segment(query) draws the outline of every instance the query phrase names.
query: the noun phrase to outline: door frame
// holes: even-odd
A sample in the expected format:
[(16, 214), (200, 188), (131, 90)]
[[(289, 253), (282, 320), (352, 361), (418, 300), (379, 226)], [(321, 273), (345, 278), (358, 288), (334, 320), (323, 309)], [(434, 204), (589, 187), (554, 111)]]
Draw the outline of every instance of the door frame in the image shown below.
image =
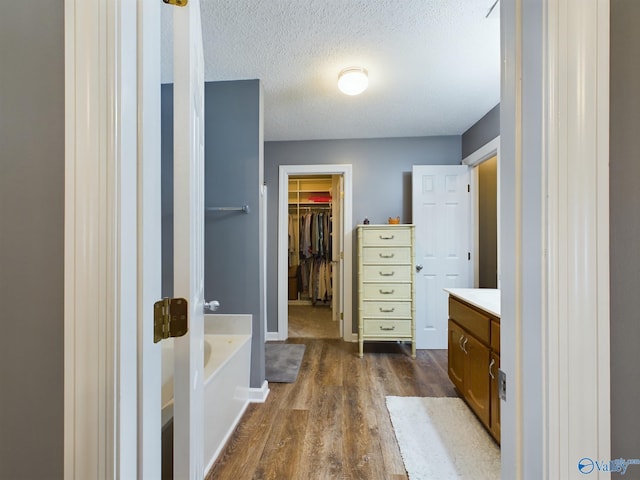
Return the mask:
[[(500, 136), (498, 136), (488, 142), (470, 154), (462, 160), (462, 164), (466, 165), (470, 167), (471, 204), (470, 209), (471, 231), (472, 233), (470, 246), (472, 255), (473, 275), (474, 286), (477, 287), (479, 283), (479, 190), (478, 171), (477, 166), (496, 155), (497, 159), (497, 205), (500, 206)], [(497, 216), (497, 251), (500, 252), (500, 210), (498, 207)], [(497, 265), (497, 288), (500, 289), (500, 257), (498, 254)]]
[[(500, 161), (501, 269), (501, 369), (506, 375), (507, 395), (501, 406), (502, 478), (577, 478), (583, 476), (576, 466), (582, 457), (610, 461), (609, 213), (609, 0), (544, 0), (540, 2), (500, 1), (502, 66), (500, 116), (501, 157)], [(595, 478), (610, 477), (607, 471)]]
[[(513, 281), (514, 287), (503, 298), (503, 314), (514, 321), (507, 330), (503, 324), (501, 352), (508, 377), (509, 403), (503, 403), (502, 478), (559, 478), (576, 470), (573, 456), (582, 452), (606, 460), (610, 456), (608, 285), (608, 224), (608, 169), (608, 96), (600, 97), (594, 112), (578, 116), (558, 109), (558, 79), (568, 84), (564, 68), (579, 52), (585, 56), (580, 78), (597, 78), (599, 87), (608, 92), (609, 0), (581, 1), (561, 10), (559, 0), (545, 0), (538, 5), (514, 0), (500, 2), (503, 61), (501, 108), (501, 133), (502, 165), (501, 178), (522, 185), (523, 135), (533, 136), (548, 155), (544, 166), (558, 166), (558, 153), (576, 142), (576, 130), (569, 134), (565, 127), (569, 118), (596, 126), (598, 150), (587, 157), (599, 174), (594, 188), (585, 193), (599, 208), (597, 245), (598, 282), (592, 300), (599, 300), (597, 312), (589, 316), (589, 330), (574, 338), (567, 334), (582, 332), (574, 327), (557, 331), (560, 306), (558, 283), (544, 282), (546, 307), (543, 327), (524, 343), (523, 314), (531, 299), (521, 283), (524, 256), (516, 240), (526, 214), (516, 221), (515, 207), (524, 207), (510, 184), (502, 183), (502, 205), (512, 202), (507, 210), (502, 209), (501, 250), (509, 254), (502, 258), (503, 287)], [(136, 438), (137, 421), (123, 422), (137, 401), (129, 387), (131, 379), (124, 376), (137, 365), (137, 347), (121, 340), (136, 309), (124, 304), (116, 289), (134, 266), (120, 261), (120, 250), (138, 245), (131, 231), (121, 229), (118, 205), (136, 205), (122, 202), (136, 197), (117, 188), (117, 166), (131, 154), (131, 146), (120, 145), (117, 133), (128, 134), (122, 123), (138, 117), (122, 98), (121, 86), (131, 85), (131, 63), (119, 60), (134, 57), (137, 49), (121, 47), (137, 43), (131, 27), (139, 2), (88, 0), (81, 2), (65, 0), (65, 337), (64, 479), (137, 478), (137, 447), (130, 450), (122, 443)], [(598, 352), (597, 382), (589, 386), (589, 393), (579, 389), (575, 381), (567, 382), (570, 365), (592, 365), (594, 350), (575, 348), (567, 358), (570, 347), (579, 347), (585, 335)], [(567, 238), (559, 219), (545, 211), (551, 222), (543, 233), (543, 222), (533, 229), (538, 240), (556, 232)], [(545, 58), (523, 59), (524, 46), (545, 49)], [(533, 79), (544, 81), (546, 95), (539, 91), (525, 97), (521, 88), (540, 88)], [(531, 128), (542, 128), (551, 137), (523, 131), (523, 121)], [(570, 412), (559, 408), (578, 396), (591, 402), (573, 401)], [(557, 41), (560, 31), (574, 42), (570, 47)], [(530, 383), (540, 377), (541, 366), (549, 386)], [(597, 65), (592, 62), (594, 31), (597, 36)], [(524, 404), (525, 384), (537, 387)], [(562, 179), (552, 179), (553, 193), (569, 173), (563, 172)], [(125, 371), (118, 369), (124, 355), (128, 362)], [(557, 247), (560, 239), (554, 236), (549, 246)], [(550, 261), (545, 271), (555, 274)], [(542, 299), (542, 285), (534, 294)], [(352, 313), (345, 308), (345, 324)], [(522, 78), (532, 79), (532, 85), (522, 82)]]
[(65, 32), (65, 167), (64, 352), (64, 479), (80, 479), (137, 478), (139, 462), (138, 441), (138, 324), (138, 190), (138, 61), (134, 45), (138, 45), (138, 7), (136, 2), (88, 0), (81, 2), (66, 0), (64, 4)]
[(343, 217), (343, 229), (342, 227), (344, 253), (342, 262), (343, 272), (343, 318), (341, 328), (341, 336), (346, 341), (354, 341), (352, 318), (352, 259), (353, 237), (352, 214), (352, 164), (328, 164), (326, 165), (279, 165), (278, 223), (278, 331), (267, 333), (267, 340), (286, 340), (288, 336), (288, 212), (288, 180), (290, 175), (342, 175), (344, 180)]

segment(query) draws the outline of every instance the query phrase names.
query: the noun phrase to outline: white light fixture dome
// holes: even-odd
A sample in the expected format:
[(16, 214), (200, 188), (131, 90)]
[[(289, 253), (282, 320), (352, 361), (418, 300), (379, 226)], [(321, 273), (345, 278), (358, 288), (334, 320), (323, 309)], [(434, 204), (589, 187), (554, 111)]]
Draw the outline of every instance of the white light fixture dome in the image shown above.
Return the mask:
[(338, 80), (338, 88), (344, 93), (348, 95), (357, 95), (365, 91), (368, 86), (368, 73), (366, 69), (361, 67), (349, 67), (344, 69), (339, 73)]

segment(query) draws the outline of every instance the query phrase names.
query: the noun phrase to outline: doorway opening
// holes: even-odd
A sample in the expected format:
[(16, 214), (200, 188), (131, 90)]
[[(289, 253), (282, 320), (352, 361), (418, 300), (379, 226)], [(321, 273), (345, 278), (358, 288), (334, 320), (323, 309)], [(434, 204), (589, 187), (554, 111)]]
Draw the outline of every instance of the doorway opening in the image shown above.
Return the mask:
[(500, 249), (500, 187), (499, 183), (500, 161), (500, 137), (498, 136), (465, 158), (462, 163), (471, 167), (471, 190), (473, 194), (471, 198), (472, 252), (474, 279), (474, 288), (500, 288), (500, 257), (497, 253)]
[(484, 161), (477, 166), (478, 184), (477, 192), (478, 198), (478, 207), (477, 211), (478, 223), (478, 288), (489, 288), (496, 289), (498, 276), (497, 269), (497, 237), (498, 233), (497, 220), (497, 155)]
[(351, 340), (352, 334), (351, 307), (352, 258), (351, 219), (351, 165), (299, 165), (295, 166), (280, 166), (279, 197), (278, 264), (278, 340), (285, 340), (289, 337), (342, 338)]
[(342, 175), (319, 175), (289, 175), (288, 185), (288, 337), (301, 338), (340, 338), (339, 309), (339, 291), (340, 265), (339, 258), (341, 247), (339, 238), (334, 239), (334, 221), (336, 221), (335, 232), (339, 236), (340, 196), (343, 180)]

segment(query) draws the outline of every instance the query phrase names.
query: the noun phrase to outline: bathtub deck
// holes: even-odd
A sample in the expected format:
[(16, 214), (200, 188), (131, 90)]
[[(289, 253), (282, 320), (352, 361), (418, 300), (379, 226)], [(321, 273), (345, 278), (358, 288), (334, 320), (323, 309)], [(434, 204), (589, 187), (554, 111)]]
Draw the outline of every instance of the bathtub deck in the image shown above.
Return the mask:
[(216, 375), (234, 356), (243, 346), (251, 340), (251, 336), (239, 334), (233, 335), (223, 335), (225, 334), (214, 335), (206, 334), (204, 340), (211, 345), (211, 350), (210, 357), (205, 366), (204, 373), (204, 383), (205, 387), (214, 379)]

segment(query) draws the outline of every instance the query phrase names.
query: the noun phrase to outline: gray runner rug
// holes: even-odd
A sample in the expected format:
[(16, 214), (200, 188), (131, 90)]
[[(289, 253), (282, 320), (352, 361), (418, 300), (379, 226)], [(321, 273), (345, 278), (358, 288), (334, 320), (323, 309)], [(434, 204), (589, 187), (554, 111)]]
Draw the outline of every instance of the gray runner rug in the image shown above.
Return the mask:
[(305, 349), (305, 344), (293, 344), (267, 343), (265, 346), (265, 359), (266, 381), (276, 383), (292, 383), (296, 381)]

